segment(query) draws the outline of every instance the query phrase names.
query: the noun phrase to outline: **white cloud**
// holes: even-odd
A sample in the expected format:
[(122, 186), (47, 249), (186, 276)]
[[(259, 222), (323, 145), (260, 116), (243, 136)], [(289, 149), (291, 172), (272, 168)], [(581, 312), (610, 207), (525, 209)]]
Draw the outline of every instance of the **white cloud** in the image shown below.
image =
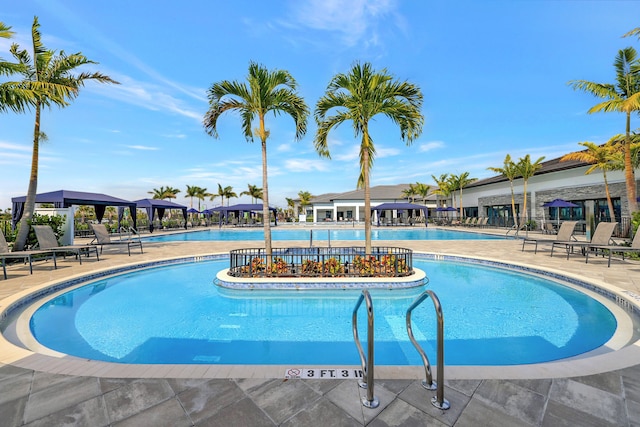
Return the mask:
[(445, 143), (441, 141), (430, 141), (432, 142), (428, 142), (420, 144), (418, 148), (420, 152), (426, 152), (438, 149), (443, 148), (445, 147)]
[(139, 145), (129, 145), (125, 147), (136, 150), (148, 151), (152, 151), (159, 150), (159, 148), (158, 147), (154, 147)]
[(395, 0), (351, 0), (346, 2), (341, 0), (312, 0), (292, 3), (294, 18), (300, 25), (316, 30), (339, 33), (344, 44), (353, 46), (364, 40), (365, 44), (377, 45), (379, 37), (375, 30), (378, 20), (385, 16), (393, 13), (396, 5)]
[(300, 172), (323, 171), (328, 171), (327, 162), (320, 160), (298, 159), (289, 159), (285, 161), (285, 167), (288, 171), (293, 172)]

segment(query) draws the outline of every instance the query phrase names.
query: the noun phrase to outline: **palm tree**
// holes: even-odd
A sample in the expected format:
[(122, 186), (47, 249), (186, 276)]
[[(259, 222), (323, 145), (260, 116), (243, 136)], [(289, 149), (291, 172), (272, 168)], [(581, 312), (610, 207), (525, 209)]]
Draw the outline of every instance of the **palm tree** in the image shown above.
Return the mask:
[(510, 154), (507, 154), (505, 157), (502, 168), (492, 167), (487, 168), (487, 169), (500, 174), (504, 176), (509, 180), (510, 184), (511, 195), (512, 213), (514, 220), (514, 227), (518, 230), (518, 221), (515, 206), (514, 184), (514, 180), (518, 177), (518, 171), (517, 166), (512, 160)]
[(197, 198), (200, 193), (201, 193), (203, 189), (202, 188), (198, 186), (194, 186), (186, 185), (186, 189), (185, 198), (190, 198), (190, 208), (193, 208), (193, 201), (194, 197)]
[(459, 212), (460, 218), (463, 218), (463, 197), (462, 199), (463, 188), (469, 184), (475, 182), (478, 178), (469, 178), (469, 172), (465, 172), (458, 175), (450, 175), (448, 179), (449, 187), (452, 191), (459, 190)]
[[(23, 113), (30, 107), (36, 105), (36, 99), (40, 98), (40, 93), (39, 89), (42, 85), (37, 82), (28, 82), (10, 81), (0, 84), (0, 112), (4, 112), (8, 110), (18, 113)], [(5, 75), (20, 74), (27, 70), (25, 64), (8, 62), (0, 58), (0, 75)], [(0, 21), (0, 38), (10, 39), (14, 34), (10, 27)], [(50, 101), (56, 103), (65, 104), (64, 98), (56, 96)], [(49, 99), (44, 98), (41, 100), (49, 105)]]
[[(265, 118), (268, 113), (278, 114), (284, 113), (292, 117), (295, 123), (296, 130), (295, 139), (299, 140), (305, 135), (309, 110), (302, 97), (297, 94), (297, 83), (290, 73), (284, 70), (267, 70), (264, 66), (251, 62), (249, 66), (248, 85), (243, 82), (231, 81), (226, 80), (213, 84), (208, 93), (210, 107), (204, 118), (204, 127), (209, 134), (217, 138), (217, 120), (226, 111), (236, 111), (240, 113), (244, 136), (248, 142), (253, 142), (254, 136), (260, 138), (262, 153), (263, 207), (265, 243), (265, 248), (269, 264), (272, 252), (267, 171), (267, 140), (269, 136), (269, 131), (265, 126)], [(257, 118), (258, 126), (252, 132), (252, 122)]]
[(585, 150), (569, 153), (563, 156), (559, 161), (580, 161), (593, 165), (584, 173), (587, 175), (598, 169), (602, 170), (609, 213), (612, 220), (615, 221), (615, 213), (610, 193), (606, 172), (615, 168), (614, 162), (615, 158), (614, 148), (611, 141), (601, 146), (591, 142), (581, 142), (580, 145), (586, 148)]
[(291, 198), (285, 198), (287, 203), (287, 213), (290, 217), (294, 215), (295, 200)]
[(530, 178), (534, 176), (537, 171), (542, 167), (541, 163), (544, 159), (544, 156), (539, 158), (533, 163), (531, 163), (531, 159), (528, 153), (524, 158), (520, 158), (516, 166), (518, 173), (523, 179), (523, 190), (524, 196), (523, 209), (525, 217), (524, 220), (525, 225), (528, 221), (527, 198), (527, 183)]
[[(587, 113), (604, 112), (623, 112), (626, 117), (626, 126), (624, 144), (624, 155), (626, 190), (630, 213), (637, 211), (636, 190), (635, 175), (631, 157), (631, 113), (640, 111), (640, 61), (634, 48), (629, 47), (619, 50), (614, 62), (616, 77), (616, 84), (597, 83), (581, 80), (570, 81), (569, 83), (573, 88), (582, 90), (605, 100), (589, 109)], [(633, 31), (627, 34), (632, 35)]]
[(87, 80), (94, 80), (101, 83), (119, 83), (99, 72), (83, 72), (79, 74), (73, 74), (74, 70), (83, 65), (95, 63), (80, 53), (66, 55), (62, 50), (57, 56), (55, 51), (46, 49), (41, 40), (37, 16), (32, 24), (33, 59), (26, 50), (20, 50), (16, 44), (12, 45), (10, 51), (22, 66), (21, 74), (24, 78), (25, 85), (41, 85), (38, 96), (35, 102), (35, 117), (33, 147), (30, 177), (28, 189), (24, 207), (24, 213), (20, 222), (20, 229), (16, 239), (15, 250), (23, 250), (26, 243), (29, 231), (29, 223), (33, 214), (37, 189), (40, 127), (41, 108), (53, 104), (63, 107), (78, 96), (79, 90)]
[[(321, 156), (330, 157), (328, 146), (328, 135), (331, 129), (347, 121), (351, 120), (356, 137), (361, 135), (360, 148), (360, 173), (357, 184), (358, 188), (364, 188), (365, 249), (366, 253), (371, 253), (371, 214), (370, 191), (370, 172), (375, 156), (375, 148), (369, 132), (369, 122), (378, 114), (385, 115), (400, 128), (401, 139), (408, 145), (421, 134), (424, 118), (420, 110), (423, 102), (423, 96), (418, 86), (410, 83), (394, 80), (385, 68), (377, 73), (369, 63), (356, 63), (347, 74), (340, 73), (334, 76), (327, 87), (326, 92), (316, 103), (315, 116), (318, 128), (314, 142), (316, 150)], [(335, 114), (326, 116), (333, 108), (337, 110)]]
[(412, 185), (414, 184), (408, 184), (410, 185), (406, 189), (402, 190), (402, 196), (407, 199), (408, 202), (411, 203), (413, 202), (413, 198), (417, 195), (416, 188)]
[(236, 193), (233, 191), (233, 187), (231, 186), (227, 186), (223, 188), (218, 182), (218, 193), (214, 194), (211, 195), (210, 200), (214, 200), (215, 197), (220, 196), (222, 200), (221, 205), (222, 206), (224, 206), (224, 201), (226, 197), (227, 199), (227, 207), (229, 204), (229, 199), (233, 197), (238, 197)]
[(250, 195), (252, 204), (256, 202), (259, 198), (261, 200), (263, 196), (262, 188), (257, 187), (256, 185), (248, 184), (248, 188), (247, 190), (240, 193), (241, 197), (243, 195)]
[[(449, 185), (448, 180), (448, 174), (441, 174), (439, 178), (437, 178), (433, 175), (430, 175), (438, 187), (438, 189), (434, 190), (434, 194), (436, 194), (436, 204), (439, 205), (439, 199), (438, 201), (439, 196), (444, 197), (446, 203), (447, 198), (451, 195), (452, 191)], [(453, 206), (453, 200), (452, 203)]]
[(422, 199), (422, 203), (426, 205), (426, 199), (431, 189), (432, 188), (428, 185), (423, 183), (417, 182), (414, 188), (415, 188), (416, 195), (419, 195)]
[(313, 197), (310, 192), (306, 191), (299, 191), (298, 195), (300, 202), (300, 208), (303, 214), (307, 214), (305, 207), (311, 204), (311, 198)]
[(162, 186), (158, 189), (154, 189), (148, 193), (153, 195), (152, 198), (158, 200), (171, 199), (171, 198), (175, 199), (177, 194), (181, 190), (168, 186), (166, 187)]

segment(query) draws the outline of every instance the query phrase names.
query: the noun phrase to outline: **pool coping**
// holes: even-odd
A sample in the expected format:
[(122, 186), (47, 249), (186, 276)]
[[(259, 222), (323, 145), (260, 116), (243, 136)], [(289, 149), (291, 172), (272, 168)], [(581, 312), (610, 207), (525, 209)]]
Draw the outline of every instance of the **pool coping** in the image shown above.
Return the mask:
[[(340, 368), (359, 369), (360, 365), (344, 366), (323, 365), (313, 366), (263, 365), (186, 365), (126, 364), (88, 360), (66, 355), (51, 355), (38, 353), (12, 344), (4, 335), (0, 334), (0, 363), (49, 373), (110, 378), (283, 378), (288, 368), (320, 368), (325, 369)], [(635, 366), (640, 358), (640, 340), (619, 349), (610, 351), (605, 348), (576, 357), (559, 361), (525, 365), (477, 366), (445, 366), (445, 379), (524, 379), (555, 378), (595, 374)], [(34, 288), (17, 293), (0, 301), (0, 321), (4, 321), (9, 315), (46, 295), (92, 280), (137, 269), (190, 261), (195, 262), (228, 257), (227, 253), (213, 253), (208, 255), (169, 257), (152, 261), (130, 263), (117, 267), (104, 268), (88, 273), (73, 275), (64, 279), (44, 283)], [(514, 262), (505, 262), (484, 258), (415, 251), (416, 255), (428, 259), (462, 261), (518, 270), (576, 284), (586, 290), (603, 296), (625, 311), (638, 315), (640, 311), (640, 296), (634, 293), (600, 281), (583, 279), (570, 273)], [(424, 366), (392, 366), (376, 365), (374, 377), (382, 379), (415, 379), (424, 375)]]

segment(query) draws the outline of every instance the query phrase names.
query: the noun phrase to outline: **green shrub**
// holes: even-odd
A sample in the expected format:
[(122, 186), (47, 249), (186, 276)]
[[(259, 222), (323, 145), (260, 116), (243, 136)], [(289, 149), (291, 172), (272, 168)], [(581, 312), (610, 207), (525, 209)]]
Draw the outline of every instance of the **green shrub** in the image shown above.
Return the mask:
[[(40, 215), (34, 212), (33, 218), (29, 221), (29, 225), (49, 225), (53, 230), (54, 234), (58, 240), (64, 235), (63, 225), (66, 219), (66, 215), (55, 215), (51, 216), (45, 215)], [(35, 233), (31, 227), (27, 240), (27, 245), (30, 247), (36, 246), (37, 240)]]

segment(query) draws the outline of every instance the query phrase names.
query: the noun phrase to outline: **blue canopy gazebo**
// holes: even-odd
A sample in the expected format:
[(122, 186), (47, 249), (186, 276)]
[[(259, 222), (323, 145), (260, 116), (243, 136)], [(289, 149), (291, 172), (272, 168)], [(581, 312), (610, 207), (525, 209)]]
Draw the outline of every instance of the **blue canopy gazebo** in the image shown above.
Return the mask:
[[(409, 216), (411, 219), (411, 211), (419, 210), (423, 211), (423, 214), (425, 218), (425, 228), (428, 224), (427, 220), (428, 216), (428, 210), (427, 206), (423, 205), (419, 205), (406, 202), (395, 202), (393, 203), (384, 203), (380, 205), (371, 208), (371, 212), (375, 211), (382, 212), (380, 211), (390, 210), (401, 211), (405, 210), (409, 211)], [(378, 218), (377, 225), (380, 226), (380, 216), (378, 213)]]
[[(263, 213), (263, 204), (235, 204), (237, 205), (225, 206), (220, 206), (209, 210), (213, 212), (217, 211), (220, 212), (220, 220), (222, 223), (222, 218), (224, 217), (226, 221), (229, 212), (236, 212), (236, 217), (240, 217), (241, 214), (245, 212), (252, 212)], [(270, 212), (274, 214), (275, 225), (277, 226), (277, 209), (273, 207), (269, 207)]]
[(182, 205), (169, 201), (158, 199), (142, 199), (134, 202), (137, 208), (145, 209), (149, 219), (149, 231), (153, 233), (153, 222), (157, 213), (158, 220), (162, 220), (166, 210), (173, 209), (181, 210), (185, 221), (185, 230), (187, 227), (187, 206)]
[[(93, 193), (63, 190), (51, 192), (38, 194), (37, 193), (35, 203), (49, 203), (53, 204), (55, 208), (67, 208), (76, 205), (90, 205), (94, 207), (98, 222), (102, 220), (107, 206), (119, 207), (123, 211), (125, 207), (129, 207), (134, 229), (136, 226), (136, 203), (134, 202), (99, 193)], [(26, 201), (26, 196), (12, 198), (12, 226), (14, 230), (24, 213), (24, 205)], [(121, 215), (119, 214), (118, 222), (121, 220)]]

